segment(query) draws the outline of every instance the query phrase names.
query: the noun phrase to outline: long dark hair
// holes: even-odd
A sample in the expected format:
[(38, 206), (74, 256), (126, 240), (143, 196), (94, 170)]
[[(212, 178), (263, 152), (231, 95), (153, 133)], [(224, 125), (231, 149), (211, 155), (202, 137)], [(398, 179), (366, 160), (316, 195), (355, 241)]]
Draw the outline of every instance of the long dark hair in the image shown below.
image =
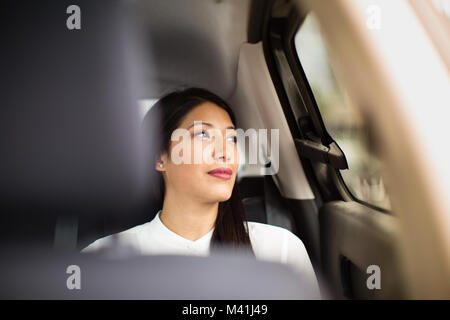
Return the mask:
[[(156, 142), (152, 149), (153, 149), (151, 160), (155, 161), (159, 155), (169, 151), (172, 132), (177, 129), (186, 114), (195, 107), (205, 102), (211, 102), (224, 109), (229, 115), (233, 124), (236, 126), (235, 116), (231, 108), (226, 101), (213, 93), (207, 90), (199, 88), (191, 88), (180, 91), (176, 91), (166, 95), (156, 102), (144, 118), (144, 125), (159, 125), (159, 137), (151, 140)], [(222, 247), (231, 247), (246, 250), (248, 249), (253, 252), (248, 232), (247, 220), (244, 208), (239, 192), (237, 183), (235, 183), (233, 188), (231, 197), (226, 201), (219, 203), (218, 212), (215, 224), (215, 228), (211, 240), (211, 247), (217, 248)], [(164, 181), (161, 173), (155, 170), (157, 174), (158, 185), (154, 196), (159, 203), (161, 208), (163, 203), (165, 190)], [(155, 122), (155, 118), (160, 120)]]

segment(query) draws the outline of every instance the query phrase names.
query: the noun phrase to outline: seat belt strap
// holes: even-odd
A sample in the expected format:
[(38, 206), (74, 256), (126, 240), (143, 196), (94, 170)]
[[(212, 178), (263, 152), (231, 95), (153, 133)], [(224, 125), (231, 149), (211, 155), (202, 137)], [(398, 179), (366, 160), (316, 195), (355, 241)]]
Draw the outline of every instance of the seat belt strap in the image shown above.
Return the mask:
[(282, 198), (280, 192), (275, 184), (271, 175), (266, 175), (264, 179), (264, 202), (266, 210), (267, 218), (267, 223), (271, 225), (282, 227), (294, 232), (296, 231), (295, 225), (293, 219), (291, 212), (286, 208), (284, 203), (282, 202)]

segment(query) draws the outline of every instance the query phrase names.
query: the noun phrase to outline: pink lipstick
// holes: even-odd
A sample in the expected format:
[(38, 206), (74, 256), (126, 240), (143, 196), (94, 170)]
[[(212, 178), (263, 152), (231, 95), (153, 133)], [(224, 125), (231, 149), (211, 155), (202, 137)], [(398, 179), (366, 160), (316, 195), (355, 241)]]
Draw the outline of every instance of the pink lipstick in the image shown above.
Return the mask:
[(232, 174), (232, 170), (230, 168), (220, 167), (222, 168), (217, 168), (210, 171), (207, 173), (210, 175), (221, 179), (228, 180), (230, 179)]

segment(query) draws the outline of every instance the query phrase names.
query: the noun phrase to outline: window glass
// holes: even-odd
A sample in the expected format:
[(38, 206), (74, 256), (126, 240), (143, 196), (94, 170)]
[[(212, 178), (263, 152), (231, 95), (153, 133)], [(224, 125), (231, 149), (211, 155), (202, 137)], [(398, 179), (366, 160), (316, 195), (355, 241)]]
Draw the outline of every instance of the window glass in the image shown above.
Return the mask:
[(450, 0), (432, 0), (432, 2), (431, 2), (436, 11), (441, 15), (448, 21), (450, 21)]
[(382, 176), (382, 164), (371, 151), (368, 137), (369, 131), (356, 111), (350, 104), (345, 91), (339, 87), (330, 65), (326, 50), (326, 45), (321, 36), (317, 21), (313, 14), (309, 14), (304, 21), (295, 36), (295, 48), (313, 93), (327, 131), (338, 144), (345, 154), (349, 165), (349, 169), (339, 171), (347, 187), (354, 197), (360, 200), (385, 209), (390, 209), (390, 202), (387, 194), (385, 181)]

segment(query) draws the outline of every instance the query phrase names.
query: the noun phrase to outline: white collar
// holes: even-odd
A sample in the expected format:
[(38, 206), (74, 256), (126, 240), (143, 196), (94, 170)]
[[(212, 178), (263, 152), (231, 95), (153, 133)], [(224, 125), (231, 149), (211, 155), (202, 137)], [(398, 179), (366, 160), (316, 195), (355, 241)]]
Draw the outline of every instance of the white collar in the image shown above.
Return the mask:
[(214, 228), (197, 240), (193, 240), (187, 239), (179, 235), (171, 230), (160, 220), (160, 215), (161, 211), (160, 209), (153, 220), (158, 232), (161, 236), (161, 240), (167, 241), (167, 244), (172, 244), (180, 248), (194, 251), (198, 253), (206, 253), (209, 251), (210, 243), (214, 229)]

